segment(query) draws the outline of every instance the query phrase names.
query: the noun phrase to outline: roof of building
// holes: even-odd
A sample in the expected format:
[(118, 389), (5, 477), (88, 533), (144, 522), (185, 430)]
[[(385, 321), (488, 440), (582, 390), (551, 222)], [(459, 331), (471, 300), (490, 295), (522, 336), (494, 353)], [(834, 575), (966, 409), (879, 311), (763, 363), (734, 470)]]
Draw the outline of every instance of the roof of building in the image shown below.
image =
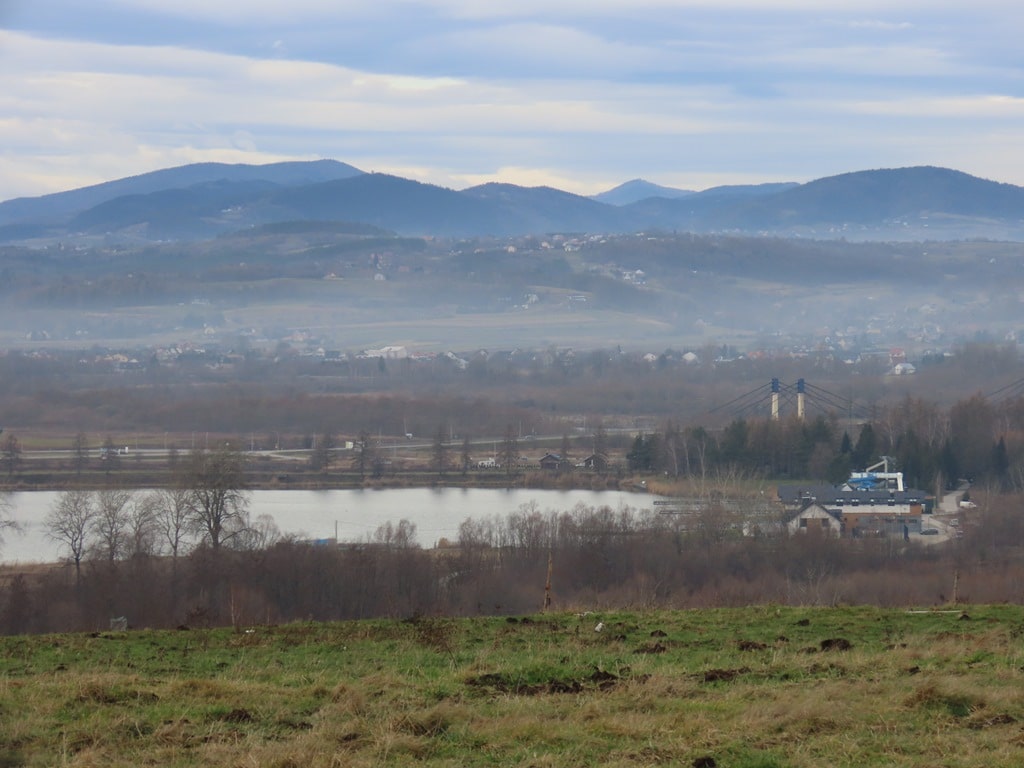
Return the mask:
[(816, 502), (826, 505), (844, 506), (855, 504), (871, 505), (886, 504), (909, 504), (922, 503), (928, 493), (918, 489), (892, 490), (883, 488), (873, 489), (846, 489), (842, 486), (823, 485), (794, 485), (780, 485), (777, 490), (780, 501), (788, 506), (803, 506), (810, 502)]

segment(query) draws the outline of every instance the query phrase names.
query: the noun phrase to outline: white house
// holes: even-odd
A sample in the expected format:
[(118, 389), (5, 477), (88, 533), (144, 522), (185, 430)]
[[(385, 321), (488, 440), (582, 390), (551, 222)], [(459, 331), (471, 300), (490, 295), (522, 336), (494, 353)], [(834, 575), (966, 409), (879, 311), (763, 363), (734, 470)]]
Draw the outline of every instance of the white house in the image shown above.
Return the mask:
[(807, 505), (788, 521), (787, 526), (788, 530), (791, 534), (812, 532), (823, 533), (833, 536), (841, 536), (842, 528), (841, 514), (836, 510), (830, 510), (815, 502)]

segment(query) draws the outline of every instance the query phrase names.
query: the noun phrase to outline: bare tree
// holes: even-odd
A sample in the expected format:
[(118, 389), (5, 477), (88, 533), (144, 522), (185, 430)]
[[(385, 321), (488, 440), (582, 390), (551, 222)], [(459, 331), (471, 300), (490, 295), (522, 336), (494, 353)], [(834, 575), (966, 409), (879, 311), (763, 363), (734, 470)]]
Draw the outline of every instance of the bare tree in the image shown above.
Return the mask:
[(50, 538), (66, 547), (71, 561), (75, 565), (76, 583), (80, 583), (81, 571), (81, 563), (85, 555), (93, 522), (96, 512), (90, 492), (82, 490), (70, 490), (62, 493), (55, 502), (44, 522), (47, 534)]
[(189, 495), (188, 500), (191, 522), (215, 552), (219, 552), (222, 544), (244, 531), (247, 525), (248, 497), (244, 489), (244, 457), (228, 444), (221, 448), (210, 451), (198, 450), (191, 453), (186, 479)]
[(172, 558), (177, 560), (187, 542), (192, 513), (190, 490), (183, 486), (155, 490), (150, 496), (155, 527), (159, 536), (165, 543)]
[(120, 468), (120, 454), (111, 436), (108, 435), (105, 439), (101, 448), (100, 457), (107, 474)]
[(606, 473), (609, 464), (608, 457), (608, 437), (607, 432), (603, 424), (599, 421), (596, 426), (595, 432), (593, 438), (593, 452), (595, 469), (602, 475)]
[(6, 532), (17, 533), (21, 531), (20, 525), (12, 518), (13, 508), (9, 493), (0, 493), (0, 549), (4, 543)]
[(134, 495), (129, 505), (126, 523), (126, 546), (125, 553), (128, 558), (136, 558), (150, 556), (156, 554), (159, 548), (158, 543), (159, 531), (156, 514), (157, 510), (155, 497), (151, 494)]
[(273, 517), (268, 514), (261, 514), (236, 537), (231, 542), (233, 549), (255, 551), (268, 549), (283, 539), (281, 532)]
[(500, 448), (500, 461), (505, 466), (507, 475), (510, 475), (519, 462), (519, 453), (518, 440), (513, 425), (508, 424), (506, 428), (505, 435)]
[(331, 463), (334, 456), (334, 450), (336, 446), (336, 442), (334, 436), (328, 431), (324, 431), (316, 441), (310, 455), (310, 467), (315, 471), (328, 472)]
[(406, 549), (419, 547), (416, 540), (417, 527), (415, 523), (403, 518), (399, 522), (397, 526), (389, 521), (379, 526), (373, 534), (372, 542), (392, 549)]
[(448, 447), (445, 442), (445, 429), (443, 424), (439, 424), (438, 428), (435, 435), (432, 447), (432, 455), (434, 468), (438, 475), (443, 477), (447, 469), (448, 457)]
[(360, 433), (357, 441), (354, 447), (354, 452), (352, 460), (353, 468), (358, 471), (361, 481), (365, 479), (367, 471), (372, 468), (376, 471), (377, 456), (376, 445), (370, 434), (365, 430)]
[(607, 432), (602, 422), (598, 421), (596, 425), (593, 437), (593, 452), (597, 455), (607, 455), (608, 449), (608, 439)]
[(560, 468), (572, 467), (570, 457), (571, 443), (569, 435), (566, 431), (562, 436), (561, 442), (560, 453), (561, 464)]
[(85, 433), (80, 431), (73, 437), (71, 447), (73, 462), (76, 470), (76, 474), (80, 474), (87, 463), (88, 459), (88, 439)]
[(19, 440), (14, 434), (8, 434), (3, 440), (0, 450), (2, 450), (3, 460), (6, 466), (9, 478), (14, 476), (20, 462), (22, 450)]
[(129, 503), (133, 497), (131, 491), (119, 488), (107, 488), (97, 492), (93, 501), (94, 511), (92, 526), (97, 557), (112, 562), (123, 557), (128, 543)]

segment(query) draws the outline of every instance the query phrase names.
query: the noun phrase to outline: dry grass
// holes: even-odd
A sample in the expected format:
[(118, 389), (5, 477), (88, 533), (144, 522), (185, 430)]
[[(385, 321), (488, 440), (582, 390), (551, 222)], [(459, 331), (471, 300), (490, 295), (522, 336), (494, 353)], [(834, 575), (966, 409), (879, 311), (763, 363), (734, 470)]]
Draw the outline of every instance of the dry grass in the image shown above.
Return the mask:
[(168, 632), (4, 638), (0, 643), (0, 765), (136, 766), (405, 766), (605, 766), (711, 765), (745, 768), (884, 765), (1017, 766), (1024, 739), (1024, 690), (1020, 666), (1022, 609), (972, 606), (969, 615), (878, 610), (754, 608), (729, 610), (538, 616), (512, 623), (499, 618), (252, 627), (252, 631)]

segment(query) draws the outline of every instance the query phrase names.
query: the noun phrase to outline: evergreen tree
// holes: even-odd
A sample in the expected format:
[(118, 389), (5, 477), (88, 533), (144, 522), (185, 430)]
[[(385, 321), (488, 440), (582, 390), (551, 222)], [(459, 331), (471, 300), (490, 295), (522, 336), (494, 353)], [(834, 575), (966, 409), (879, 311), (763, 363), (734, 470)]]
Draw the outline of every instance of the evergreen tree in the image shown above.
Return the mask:
[(471, 444), (469, 436), (465, 435), (463, 439), (460, 459), (460, 463), (463, 477), (467, 475), (470, 466), (471, 458)]
[(448, 447), (445, 442), (445, 428), (444, 424), (439, 424), (433, 441), (432, 450), (433, 466), (438, 475), (443, 477), (447, 469), (448, 457)]
[(848, 479), (853, 468), (850, 453), (840, 453), (833, 459), (828, 468), (826, 478), (829, 483), (833, 485), (840, 485)]
[(941, 471), (946, 481), (947, 488), (954, 488), (960, 476), (959, 465), (950, 440), (948, 439), (944, 442), (940, 457), (940, 465)]
[(649, 469), (650, 459), (650, 446), (643, 433), (639, 433), (634, 439), (631, 449), (626, 456), (628, 468), (632, 471), (645, 471)]
[(721, 459), (724, 463), (742, 466), (746, 460), (747, 454), (749, 431), (749, 426), (744, 419), (740, 418), (735, 420), (726, 427), (722, 437), (720, 453)]
[(1000, 436), (999, 440), (993, 448), (992, 465), (992, 474), (1001, 484), (1005, 484), (1008, 476), (1009, 468), (1009, 460), (1004, 437)]
[(874, 463), (876, 455), (876, 445), (877, 441), (875, 432), (871, 423), (865, 423), (862, 428), (851, 457), (853, 465), (856, 469), (861, 470)]

